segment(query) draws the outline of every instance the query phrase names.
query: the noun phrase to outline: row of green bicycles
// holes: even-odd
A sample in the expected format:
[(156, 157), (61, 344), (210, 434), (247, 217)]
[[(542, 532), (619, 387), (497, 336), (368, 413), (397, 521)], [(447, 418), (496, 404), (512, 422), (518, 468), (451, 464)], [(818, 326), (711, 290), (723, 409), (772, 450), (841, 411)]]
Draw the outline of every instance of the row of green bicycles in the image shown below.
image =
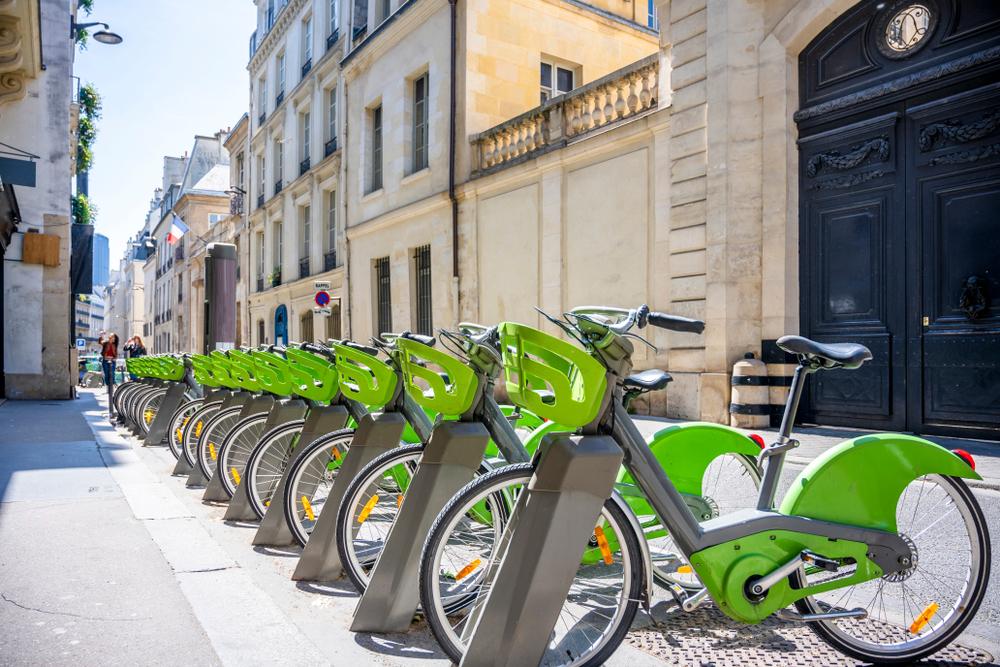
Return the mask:
[[(432, 503), (433, 524), (419, 527), (419, 565), (399, 587), (419, 589), (419, 609), (447, 657), (462, 664), (488, 604), (547, 446), (567, 433), (606, 436), (621, 449), (621, 468), (586, 541), (564, 547), (578, 568), (557, 618), (521, 619), (552, 627), (540, 665), (598, 665), (608, 659), (624, 639), (641, 604), (648, 611), (657, 585), (687, 613), (708, 602), (735, 620), (753, 625), (773, 615), (811, 626), (826, 642), (850, 657), (879, 664), (903, 664), (933, 654), (955, 640), (976, 614), (989, 581), (991, 548), (984, 514), (963, 479), (979, 479), (971, 456), (901, 433), (868, 435), (844, 442), (809, 464), (775, 506), (785, 455), (796, 447), (791, 425), (809, 373), (859, 368), (872, 354), (860, 344), (823, 344), (796, 336), (782, 337), (777, 345), (799, 359), (781, 426), (773, 444), (728, 427), (704, 422), (675, 423), (645, 438), (629, 413), (629, 403), (646, 393), (665, 389), (672, 378), (661, 369), (632, 373), (635, 344), (651, 345), (634, 331), (648, 326), (700, 334), (703, 323), (640, 308), (582, 307), (548, 320), (551, 333), (509, 322), (490, 327), (467, 323), (436, 337), (385, 333), (366, 344), (346, 340), (130, 359), (127, 370), (141, 379), (118, 387), (112, 400), (120, 422), (145, 437), (156, 420), (169, 420), (164, 440), (181, 464), (232, 499), (244, 498), (260, 520), (279, 507), (288, 530), (307, 555), (322, 540), (335, 542), (336, 561), (363, 597), (388, 543), (416, 529), (396, 520), (410, 502)], [(490, 437), (484, 451), (475, 450), (468, 480), (446, 503), (409, 487), (434, 464), (435, 431), (455, 424), (482, 427)], [(324, 433), (310, 432), (311, 417), (332, 409), (344, 415), (344, 427)], [(371, 448), (373, 431), (396, 423), (390, 447)], [(301, 405), (294, 419), (275, 420), (277, 406)], [(352, 449), (371, 449), (358, 468), (349, 464)], [(262, 412), (247, 414), (248, 399), (264, 400)], [(493, 394), (498, 382), (510, 403), (499, 404)]]

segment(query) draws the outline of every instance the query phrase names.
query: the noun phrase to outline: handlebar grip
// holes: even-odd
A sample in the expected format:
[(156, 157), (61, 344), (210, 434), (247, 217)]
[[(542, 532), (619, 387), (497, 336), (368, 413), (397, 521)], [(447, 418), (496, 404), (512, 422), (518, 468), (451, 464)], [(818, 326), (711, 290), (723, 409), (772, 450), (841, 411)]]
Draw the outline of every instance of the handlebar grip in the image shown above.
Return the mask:
[(377, 358), (378, 350), (374, 347), (368, 346), (346, 339), (341, 342), (342, 345)]
[(648, 324), (664, 329), (680, 332), (686, 332), (699, 334), (704, 332), (705, 325), (704, 322), (684, 317), (668, 315), (657, 312), (650, 312), (648, 316)]

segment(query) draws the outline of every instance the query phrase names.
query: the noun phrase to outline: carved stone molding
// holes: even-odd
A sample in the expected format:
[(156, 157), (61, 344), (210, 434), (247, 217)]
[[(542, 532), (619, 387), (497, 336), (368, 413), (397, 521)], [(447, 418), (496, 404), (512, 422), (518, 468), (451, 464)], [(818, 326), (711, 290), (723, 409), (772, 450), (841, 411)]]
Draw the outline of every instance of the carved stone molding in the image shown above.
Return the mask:
[(862, 184), (879, 177), (884, 176), (884, 173), (879, 169), (853, 174), (837, 178), (817, 182), (809, 185), (808, 188), (817, 190), (830, 189), (842, 189)]
[(957, 120), (950, 120), (943, 123), (936, 123), (925, 127), (921, 129), (919, 142), (921, 151), (926, 152), (932, 149), (936, 140), (949, 141), (960, 143), (965, 143), (984, 138), (995, 132), (1000, 126), (1000, 109), (995, 109), (985, 114), (983, 120), (975, 123), (963, 124)]
[(15, 72), (0, 74), (0, 106), (12, 102), (22, 99), (26, 95), (25, 78), (25, 73), (22, 69)]
[(1000, 154), (1000, 143), (996, 143), (985, 146), (977, 147), (943, 155), (933, 158), (928, 161), (929, 166), (969, 163), (988, 158)]
[(19, 19), (9, 16), (0, 16), (0, 73), (9, 72), (19, 69), (23, 63), (21, 34), (18, 29)]
[(284, 33), (305, 4), (307, 0), (291, 0), (281, 12), (278, 20), (263, 37), (259, 47), (252, 57), (249, 67), (251, 76), (255, 76), (278, 43), (280, 36)]
[(858, 166), (873, 153), (883, 162), (889, 158), (890, 152), (889, 142), (884, 138), (878, 138), (852, 148), (850, 153), (842, 156), (839, 151), (835, 150), (815, 155), (810, 158), (807, 165), (807, 173), (810, 178), (814, 178), (825, 167), (840, 171), (854, 168)]
[(802, 109), (794, 113), (793, 119), (798, 122), (834, 112), (873, 100), (925, 83), (958, 73), (968, 69), (1000, 59), (1000, 46), (996, 46), (944, 64), (934, 67), (818, 105)]
[(0, 14), (8, 14), (13, 13), (14, 7), (18, 0), (0, 0)]

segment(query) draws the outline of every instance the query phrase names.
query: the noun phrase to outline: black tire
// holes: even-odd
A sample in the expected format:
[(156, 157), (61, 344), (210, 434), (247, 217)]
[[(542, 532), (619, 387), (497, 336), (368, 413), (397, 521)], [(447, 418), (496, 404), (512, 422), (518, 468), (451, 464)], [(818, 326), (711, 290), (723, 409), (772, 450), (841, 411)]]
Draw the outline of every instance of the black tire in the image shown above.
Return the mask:
[[(523, 463), (504, 467), (493, 471), (469, 483), (453, 497), (437, 517), (422, 550), (419, 576), (421, 608), (441, 649), (458, 665), (464, 656), (464, 646), (456, 642), (447, 619), (440, 616), (442, 611), (446, 614), (455, 613), (469, 607), (476, 599), (477, 588), (467, 596), (451, 602), (443, 609), (435, 599), (435, 591), (439, 591), (439, 568), (435, 566), (436, 556), (449, 536), (449, 527), (466, 514), (469, 505), (485, 493), (491, 514), (501, 508), (505, 523), (513, 507), (513, 497), (501, 494), (498, 490), (513, 485), (526, 485), (533, 471), (533, 463)], [(631, 523), (623, 510), (611, 499), (604, 503), (603, 516), (610, 518), (620, 528), (614, 533), (618, 536), (619, 548), (624, 544), (630, 573), (623, 593), (626, 601), (610, 632), (593, 653), (580, 653), (573, 658), (573, 653), (564, 649), (548, 651), (542, 665), (571, 665), (579, 667), (600, 665), (612, 655), (624, 639), (630, 628), (638, 609), (645, 577), (640, 539), (630, 527)], [(571, 659), (567, 662), (553, 662), (547, 658), (564, 656)], [(570, 598), (575, 596), (571, 589)]]
[(219, 449), (217, 463), (217, 474), (221, 474), (220, 480), (225, 491), (231, 499), (234, 495), (239, 482), (233, 474), (234, 468), (242, 480), (244, 474), (248, 458), (259, 442), (267, 421), (268, 411), (249, 416), (238, 422), (228, 432)]
[(219, 449), (229, 433), (236, 425), (239, 420), (239, 415), (242, 410), (243, 406), (234, 406), (218, 411), (204, 426), (203, 430), (198, 439), (198, 465), (207, 480), (211, 480), (217, 469), (217, 461)]
[[(986, 521), (978, 501), (961, 478), (939, 475), (928, 475), (913, 482), (920, 485), (922, 492), (929, 482), (938, 485), (955, 506), (940, 518), (921, 516), (929, 525), (921, 531), (910, 531), (909, 527), (918, 528), (915, 509), (910, 527), (900, 522), (899, 533), (910, 541), (915, 555), (913, 567), (903, 573), (884, 576), (878, 580), (883, 619), (879, 619), (879, 607), (875, 606), (868, 618), (848, 621), (818, 621), (809, 624), (826, 642), (842, 653), (858, 660), (878, 664), (909, 664), (941, 650), (957, 638), (973, 619), (985, 595), (991, 568), (991, 547)], [(940, 570), (950, 566), (963, 567), (960, 535), (943, 533), (949, 529), (942, 521), (956, 510), (962, 518), (970, 544), (967, 579), (961, 580), (960, 595), (950, 611), (945, 607), (935, 628), (930, 621), (915, 631), (907, 627), (906, 604), (912, 601), (907, 597), (906, 586), (902, 587), (904, 604), (900, 622), (887, 608), (894, 603), (892, 586), (909, 580), (914, 611), (921, 609), (920, 579), (910, 579), (920, 571), (920, 565), (931, 554), (932, 568), (938, 570), (933, 580), (927, 578), (925, 601), (934, 600), (934, 609), (929, 620), (939, 619), (937, 602), (944, 606), (950, 584)], [(850, 632), (880, 639), (896, 637), (917, 637), (894, 648), (881, 648), (852, 636)], [(796, 602), (797, 609), (804, 614), (824, 613), (830, 605), (810, 597)], [(944, 547), (935, 560), (933, 535), (924, 537), (932, 529), (940, 535), (938, 540)], [(896, 511), (905, 518), (910, 511), (901, 512), (908, 496), (904, 491)], [(850, 589), (838, 589), (831, 593), (847, 595)], [(945, 512), (946, 506), (939, 509), (935, 505), (930, 511)], [(927, 491), (926, 498), (933, 504), (932, 491)], [(851, 608), (850, 596), (842, 607)], [(796, 586), (802, 587), (803, 583), (797, 574)]]
[[(129, 381), (118, 388), (115, 393), (113, 399), (113, 403), (116, 414), (121, 414), (123, 407), (125, 398), (131, 393), (138, 390), (142, 386), (139, 382), (133, 381)], [(103, 378), (100, 383), (103, 384)]]
[(197, 457), (198, 440), (205, 425), (221, 408), (223, 400), (204, 402), (183, 430), (182, 443), (182, 452), (188, 465), (192, 468), (198, 466)]
[[(337, 507), (326, 508), (325, 497), (319, 502), (314, 493), (319, 490), (319, 484), (307, 484), (308, 480), (304, 480), (304, 476), (310, 473), (310, 465), (315, 465), (321, 452), (330, 451), (326, 464), (334, 458), (332, 452), (335, 447), (342, 458), (346, 453), (357, 429), (341, 429), (322, 436), (308, 445), (300, 452), (295, 454), (286, 478), (284, 493), (284, 511), (286, 523), (298, 543), (302, 546), (306, 545), (312, 530), (323, 511), (339, 511)], [(325, 476), (323, 481), (332, 485), (337, 476), (336, 471), (328, 471), (332, 474)], [(301, 500), (304, 495), (308, 498), (308, 508)], [(309, 489), (303, 488), (310, 485)]]
[(169, 448), (175, 459), (179, 459), (182, 454), (181, 452), (183, 435), (183, 430), (189, 420), (204, 403), (204, 399), (192, 399), (181, 404), (172, 417), (168, 429), (168, 435), (167, 440)]
[(384, 466), (393, 465), (403, 465), (415, 455), (419, 457), (426, 445), (418, 443), (398, 447), (384, 453), (374, 459), (360, 471), (347, 489), (338, 510), (336, 532), (337, 549), (344, 569), (357, 591), (362, 594), (366, 588), (368, 579), (362, 564), (354, 557), (353, 546), (354, 539), (353, 528), (355, 507), (358, 503), (358, 498), (372, 482), (371, 478), (376, 471)]

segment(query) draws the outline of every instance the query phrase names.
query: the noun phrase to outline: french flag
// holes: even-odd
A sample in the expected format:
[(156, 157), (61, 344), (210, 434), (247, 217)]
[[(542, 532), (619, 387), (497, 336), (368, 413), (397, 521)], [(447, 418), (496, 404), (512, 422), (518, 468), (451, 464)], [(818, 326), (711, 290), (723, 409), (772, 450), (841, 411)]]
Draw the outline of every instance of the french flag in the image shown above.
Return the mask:
[(172, 225), (168, 234), (167, 240), (170, 245), (175, 245), (189, 229), (175, 213)]

